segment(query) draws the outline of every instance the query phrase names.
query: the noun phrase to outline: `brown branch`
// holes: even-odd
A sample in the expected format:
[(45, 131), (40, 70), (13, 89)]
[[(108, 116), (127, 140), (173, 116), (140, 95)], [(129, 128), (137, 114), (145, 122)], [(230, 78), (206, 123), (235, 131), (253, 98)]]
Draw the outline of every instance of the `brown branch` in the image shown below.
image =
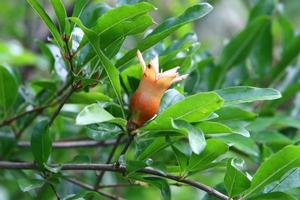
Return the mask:
[(101, 195), (106, 197), (110, 199), (117, 200), (123, 200), (123, 198), (112, 195), (101, 191), (95, 191), (93, 186), (90, 185), (82, 182), (75, 179), (74, 179), (63, 177), (65, 180), (78, 186), (88, 190), (94, 191), (100, 194)]
[[(90, 147), (109, 146), (116, 144), (116, 140), (99, 141), (89, 140), (79, 140), (77, 141), (59, 141), (53, 142), (52, 147), (55, 148), (62, 149), (69, 148), (73, 148)], [(17, 145), (18, 147), (23, 148), (27, 148), (31, 146), (30, 141), (19, 141)]]
[[(199, 182), (188, 179), (183, 178), (183, 177), (165, 173), (159, 171), (151, 168), (145, 168), (137, 171), (137, 172), (152, 175), (161, 177), (176, 181), (177, 182), (186, 184), (207, 192), (207, 193), (216, 197), (219, 199), (224, 200), (229, 200), (230, 198), (224, 194), (218, 191), (211, 187), (206, 185)], [(90, 163), (88, 164), (64, 164), (60, 165), (54, 164), (49, 166), (56, 167), (61, 167), (61, 170), (97, 170), (102, 171), (100, 170), (109, 171), (122, 173), (126, 173), (126, 168), (121, 168), (116, 165), (110, 164), (94, 164)], [(36, 165), (32, 163), (24, 162), (18, 162), (0, 161), (0, 169), (38, 169)]]
[[(35, 112), (34, 114), (23, 126), (16, 134), (16, 139), (19, 139), (28, 126), (30, 126), (38, 115), (43, 112), (44, 109), (47, 109), (45, 108), (43, 109), (41, 109)], [(72, 83), (73, 82), (68, 82), (58, 91), (56, 96), (59, 96), (64, 93), (64, 92)], [(55, 99), (53, 98), (52, 97), (48, 103), (53, 101)]]
[(68, 93), (64, 96), (60, 103), (58, 107), (52, 115), (49, 121), (49, 125), (50, 127), (58, 115), (60, 111), (68, 99), (73, 93), (76, 90), (72, 87)]
[(11, 124), (13, 122), (27, 115), (32, 113), (41, 111), (49, 107), (55, 106), (54, 105), (58, 102), (54, 102), (46, 105), (40, 106), (39, 106), (27, 111), (25, 111), (9, 119), (7, 119), (5, 120), (0, 123), (0, 127)]
[[(120, 134), (117, 139), (115, 144), (106, 162), (106, 164), (109, 164), (111, 162), (117, 148), (120, 143), (121, 140), (123, 136), (123, 134)], [(105, 171), (101, 171), (101, 172), (97, 177), (96, 182), (94, 186), (94, 188), (96, 191), (99, 187), (99, 184), (101, 181), (104, 175)]]

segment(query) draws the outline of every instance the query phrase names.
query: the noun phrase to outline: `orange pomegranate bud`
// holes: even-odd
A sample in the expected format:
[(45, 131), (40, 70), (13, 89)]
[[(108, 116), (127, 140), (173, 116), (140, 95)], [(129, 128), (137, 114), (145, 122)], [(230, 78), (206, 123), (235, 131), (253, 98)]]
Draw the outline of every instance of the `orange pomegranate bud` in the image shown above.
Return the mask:
[(158, 111), (160, 104), (161, 98), (166, 90), (170, 87), (172, 83), (175, 83), (185, 79), (188, 75), (179, 76), (178, 71), (179, 67), (176, 67), (167, 71), (159, 73), (159, 63), (157, 55), (147, 66), (144, 60), (140, 51), (137, 51), (137, 57), (142, 67), (142, 77), (137, 90), (133, 94), (130, 101), (130, 105), (131, 117), (128, 125), (128, 129), (134, 129), (140, 127), (147, 121), (153, 117)]

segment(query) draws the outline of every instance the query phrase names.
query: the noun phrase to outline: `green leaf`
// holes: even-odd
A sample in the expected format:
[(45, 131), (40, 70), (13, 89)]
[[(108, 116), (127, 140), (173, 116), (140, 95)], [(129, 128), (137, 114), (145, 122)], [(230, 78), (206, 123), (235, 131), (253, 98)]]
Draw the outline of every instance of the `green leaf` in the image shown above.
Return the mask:
[[(101, 122), (103, 123), (87, 125), (89, 129), (92, 129), (86, 133), (88, 137), (93, 139), (94, 140), (101, 141), (109, 139), (115, 139), (120, 133), (124, 132), (123, 128), (122, 128), (118, 125), (111, 122), (112, 123), (106, 122)], [(119, 123), (122, 123), (123, 126), (125, 126), (125, 121), (123, 124), (122, 121), (124, 119), (120, 119)]]
[(8, 69), (3, 66), (0, 65), (0, 108), (1, 108), (5, 111), (6, 111), (13, 106), (16, 100), (18, 93), (18, 87), (17, 83), (15, 79)]
[[(132, 28), (136, 24), (135, 20), (140, 20), (139, 17), (149, 12), (154, 9), (153, 5), (150, 4), (145, 2), (143, 2), (133, 5), (124, 5), (110, 10), (105, 13), (99, 18), (97, 19), (96, 24), (91, 30), (92, 30), (99, 36), (103, 34), (105, 34), (110, 37), (115, 39), (112, 39), (116, 41), (117, 41), (120, 36), (125, 36), (126, 34), (124, 33), (132, 31), (136, 33), (136, 30), (131, 30), (127, 28), (130, 28), (126, 26), (126, 23), (130, 23)], [(84, 37), (80, 45), (80, 46), (84, 46), (86, 43), (86, 38)], [(149, 25), (148, 21), (149, 17), (145, 22), (145, 24)], [(138, 23), (140, 26), (144, 27), (145, 25)], [(106, 39), (103, 37), (103, 42)], [(139, 29), (141, 29), (138, 27), (134, 27)], [(116, 31), (120, 33), (116, 34)]]
[(199, 154), (202, 152), (206, 145), (206, 143), (204, 135), (201, 129), (193, 127), (192, 125), (185, 121), (181, 120), (176, 120), (171, 122), (174, 128), (185, 135), (188, 135), (188, 138), (190, 146), (192, 150), (195, 154)]
[(2, 160), (6, 159), (10, 156), (12, 151), (16, 144), (16, 142), (14, 134), (11, 132), (0, 132), (0, 160)]
[(99, 47), (98, 37), (96, 33), (90, 29), (86, 28), (81, 22), (78, 18), (73, 17), (69, 19), (74, 22), (76, 24), (83, 30), (89, 41), (91, 46), (92, 46), (98, 57), (101, 64), (104, 68), (108, 77), (112, 87), (118, 99), (118, 101), (122, 109), (123, 115), (125, 119), (125, 115), (123, 109), (123, 104), (121, 96), (121, 88), (118, 70), (114, 67), (110, 60), (104, 54)]
[(229, 42), (224, 48), (222, 52), (219, 64), (219, 66), (222, 67), (218, 69), (218, 74), (215, 78), (215, 88), (219, 88), (223, 82), (227, 71), (232, 67), (244, 61), (251, 51), (253, 47), (256, 43), (258, 37), (264, 29), (264, 28), (269, 22), (270, 18), (265, 16), (262, 16), (258, 17), (254, 20), (242, 31)]
[(272, 68), (270, 76), (269, 81), (272, 82), (276, 81), (285, 71), (288, 66), (290, 65), (293, 60), (295, 60), (300, 52), (300, 35), (298, 35), (294, 37), (284, 51), (280, 60), (275, 67)]
[(65, 31), (66, 26), (66, 22), (67, 14), (64, 6), (61, 0), (50, 0), (51, 3), (57, 17), (60, 27), (61, 33), (64, 33)]
[(239, 169), (238, 164), (236, 159), (229, 159), (227, 163), (227, 170), (225, 174), (224, 180), (224, 184), (229, 196), (231, 197), (235, 197), (240, 196), (242, 192), (243, 192), (250, 187), (251, 182), (250, 181), (244, 173)]
[(120, 59), (117, 61), (116, 66), (119, 67), (125, 64), (135, 56), (137, 49), (138, 49), (142, 52), (158, 43), (175, 31), (184, 25), (194, 21), (200, 18), (205, 16), (207, 14), (212, 10), (212, 6), (210, 4), (206, 3), (200, 3), (202, 4), (195, 5), (187, 9), (183, 14), (176, 18), (172, 18), (168, 19), (162, 23), (151, 32), (148, 36), (138, 43), (137, 47), (131, 50)]
[(164, 200), (171, 200), (171, 191), (169, 185), (167, 181), (161, 178), (157, 177), (145, 177), (144, 179), (149, 183), (154, 186), (160, 189), (161, 193), (162, 196)]
[(216, 121), (220, 122), (227, 121), (238, 120), (249, 121), (254, 120), (257, 116), (258, 115), (252, 112), (247, 111), (237, 107), (233, 107), (225, 106), (227, 107), (223, 107), (216, 111), (216, 113), (219, 117), (213, 120)]
[(280, 179), (285, 173), (292, 169), (296, 167), (300, 167), (300, 146), (295, 146), (291, 145), (284, 148), (275, 154), (269, 157), (266, 161), (262, 163), (254, 175), (251, 184), (251, 186), (247, 192), (248, 193), (244, 196), (247, 197), (253, 195), (258, 192), (261, 191), (264, 187), (273, 182)]
[(22, 192), (26, 192), (42, 187), (44, 184), (45, 183), (44, 180), (32, 179), (24, 178), (20, 178), (22, 179), (17, 179), (17, 182)]
[(179, 102), (179, 101), (184, 99), (184, 96), (175, 89), (170, 89), (166, 91), (161, 99), (160, 106), (158, 113), (160, 113), (167, 109), (169, 107), (178, 102)]
[(250, 200), (296, 200), (296, 198), (291, 196), (288, 194), (281, 192), (271, 192), (273, 193), (261, 194), (259, 195), (249, 199)]
[(159, 137), (149, 144), (143, 149), (138, 153), (137, 159), (139, 160), (143, 160), (147, 158), (148, 158), (155, 153), (159, 152), (160, 151), (170, 145), (166, 142), (166, 141), (164, 137)]
[(59, 46), (62, 48), (64, 47), (64, 43), (62, 39), (60, 34), (55, 25), (51, 19), (42, 7), (38, 2), (37, 0), (27, 0), (27, 1), (30, 5), (40, 17), (47, 26), (49, 30), (53, 36)]
[(232, 105), (236, 104), (254, 102), (254, 101), (271, 100), (281, 98), (281, 96), (280, 92), (274, 89), (268, 88), (259, 88), (247, 86), (234, 86), (236, 87), (231, 87), (223, 89), (217, 90), (216, 91), (224, 100), (225, 101), (225, 105)]
[(33, 129), (33, 132), (31, 138), (31, 149), (35, 160), (39, 166), (39, 167), (43, 169), (44, 167), (44, 163), (48, 163), (47, 162), (52, 150), (52, 138), (49, 129), (48, 125), (49, 121), (47, 120), (42, 120), (37, 123)]
[(300, 168), (295, 168), (285, 173), (285, 174), (281, 179), (274, 182), (270, 184), (264, 188), (264, 193), (277, 192), (281, 192), (290, 191), (291, 189), (298, 188), (300, 187)]
[(195, 125), (194, 126), (194, 127), (199, 128), (204, 132), (202, 133), (209, 134), (227, 134), (234, 133), (232, 129), (229, 127), (221, 123), (208, 121), (203, 121), (205, 122), (201, 122)]
[(142, 130), (166, 130), (171, 129), (172, 131), (171, 124), (171, 119), (176, 120), (180, 119), (189, 122), (198, 122), (210, 116), (213, 112), (221, 107), (223, 103), (223, 100), (216, 93), (212, 92), (206, 92), (202, 93), (199, 93), (188, 97), (176, 103), (169, 107), (161, 113), (153, 120), (149, 124), (142, 128)]
[(72, 17), (80, 17), (81, 14), (86, 5), (89, 3), (89, 0), (76, 0), (74, 6), (73, 10)]
[(188, 168), (188, 169), (190, 172), (199, 171), (209, 168), (211, 163), (220, 156), (224, 154), (228, 151), (228, 147), (222, 140), (216, 139), (208, 139), (206, 142), (207, 144), (203, 152), (198, 155), (193, 153), (189, 161)]
[(246, 153), (247, 154), (258, 157), (259, 155), (259, 149), (255, 142), (250, 138), (248, 138), (238, 134), (233, 134), (229, 135), (218, 137), (227, 143), (228, 145), (232, 146), (241, 151)]
[(180, 171), (181, 173), (185, 172), (186, 169), (188, 164), (188, 157), (182, 152), (177, 148), (175, 146), (171, 145), (173, 151), (176, 157), (177, 162), (180, 167)]
[(90, 93), (82, 92), (76, 92), (75, 94), (74, 92), (68, 100), (67, 103), (78, 104), (90, 104), (100, 102), (111, 102), (112, 100), (111, 98), (107, 96), (102, 93), (98, 92), (88, 92)]
[(79, 125), (86, 125), (100, 123), (105, 122), (109, 122), (118, 124), (124, 127), (126, 124), (126, 120), (125, 120), (121, 118), (116, 118), (108, 112), (102, 107), (98, 104), (95, 103), (84, 107), (84, 109), (77, 115), (76, 120), (76, 124)]

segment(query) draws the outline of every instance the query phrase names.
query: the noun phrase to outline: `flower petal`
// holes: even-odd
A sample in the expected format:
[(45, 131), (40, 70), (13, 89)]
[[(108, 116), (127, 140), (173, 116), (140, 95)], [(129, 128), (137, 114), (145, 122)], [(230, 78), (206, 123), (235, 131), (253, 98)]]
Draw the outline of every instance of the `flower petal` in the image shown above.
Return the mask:
[(186, 75), (182, 75), (177, 77), (172, 80), (172, 84), (183, 80), (187, 78), (188, 76), (188, 74), (184, 74)]
[(138, 49), (137, 52), (137, 57), (141, 65), (142, 65), (143, 73), (146, 71), (146, 65), (141, 53)]

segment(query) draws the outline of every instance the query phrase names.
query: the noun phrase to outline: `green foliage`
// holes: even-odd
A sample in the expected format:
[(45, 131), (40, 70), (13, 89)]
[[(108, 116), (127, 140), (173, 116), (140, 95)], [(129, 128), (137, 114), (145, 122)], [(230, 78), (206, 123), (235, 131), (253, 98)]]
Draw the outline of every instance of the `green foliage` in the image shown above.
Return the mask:
[[(3, 3), (0, 23), (5, 29), (0, 45), (0, 199), (6, 199), (5, 193), (12, 199), (101, 199), (106, 197), (113, 199), (159, 199), (208, 199), (283, 200), (298, 199), (300, 194), (299, 121), (300, 114), (299, 93), (300, 89), (299, 68), (300, 36), (295, 32), (298, 28), (298, 13), (288, 11), (300, 6), (299, 2), (270, 0), (240, 1), (240, 10), (236, 10), (236, 2), (224, 7), (221, 1), (210, 1), (213, 5), (191, 1), (172, 1), (172, 5), (161, 1), (120, 0), (116, 2), (79, 0), (73, 1), (52, 0), (48, 1), (27, 0), (22, 13), (18, 8), (8, 9), (9, 1)], [(161, 73), (179, 66), (178, 75), (188, 74), (186, 79), (173, 84), (165, 90), (164, 86), (157, 84), (160, 76), (141, 91), (145, 113), (152, 111), (154, 103), (149, 101), (148, 95), (157, 99), (160, 104), (156, 114), (144, 124), (138, 127), (133, 120), (130, 101), (141, 80), (147, 76), (135, 56), (138, 50), (142, 51), (146, 66), (157, 54)], [(249, 19), (236, 17), (233, 22), (229, 13), (244, 13)], [(16, 34), (10, 34), (19, 27), (23, 30)], [(220, 26), (230, 21), (231, 27)], [(160, 100), (157, 90), (164, 92)], [(210, 15), (214, 5), (217, 9)], [(223, 11), (227, 17), (219, 16)], [(12, 9), (16, 19), (11, 17)]]

